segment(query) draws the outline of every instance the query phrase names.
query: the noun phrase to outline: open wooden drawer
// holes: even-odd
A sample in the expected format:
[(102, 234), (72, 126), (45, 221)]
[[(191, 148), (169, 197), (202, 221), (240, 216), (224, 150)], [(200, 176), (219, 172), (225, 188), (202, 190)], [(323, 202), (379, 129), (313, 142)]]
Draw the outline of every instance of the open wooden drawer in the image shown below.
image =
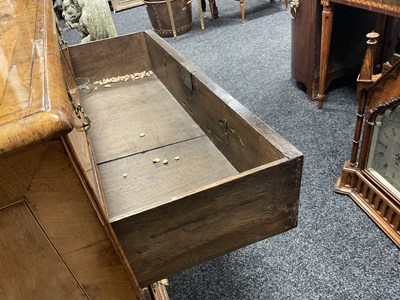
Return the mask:
[[(107, 78), (151, 70), (155, 74), (141, 79), (113, 83), (107, 88), (102, 85), (94, 85), (92, 93), (83, 100), (83, 105), (93, 124), (89, 131), (107, 205), (109, 219), (141, 285), (144, 286), (215, 257), (297, 226), (299, 192), (303, 159), (301, 153), (214, 83), (198, 69), (182, 57), (152, 31), (148, 31), (111, 39), (70, 47), (69, 54), (76, 77), (87, 77), (93, 82)], [(161, 159), (159, 163), (152, 162), (157, 158)], [(166, 158), (169, 164), (161, 163)]]

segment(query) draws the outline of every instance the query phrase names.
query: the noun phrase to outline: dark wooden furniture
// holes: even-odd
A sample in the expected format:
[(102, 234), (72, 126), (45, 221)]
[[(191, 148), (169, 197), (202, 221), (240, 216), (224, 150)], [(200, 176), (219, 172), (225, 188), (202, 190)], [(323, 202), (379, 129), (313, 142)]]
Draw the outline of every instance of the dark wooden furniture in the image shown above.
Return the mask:
[[(326, 78), (327, 71), (330, 52), (331, 36), (333, 23), (334, 7), (335, 4), (350, 6), (395, 17), (400, 17), (400, 2), (397, 0), (322, 0), (321, 3), (323, 7), (322, 16), (321, 38), (320, 55), (320, 74), (318, 94), (317, 96), (318, 102), (318, 108), (321, 109), (325, 98), (325, 90), (327, 85)], [(353, 51), (347, 44), (344, 48)], [(352, 28), (348, 30), (352, 31)]]
[(384, 65), (383, 74), (373, 75), (374, 58), (374, 48), (376, 47), (378, 34), (372, 32), (368, 37), (368, 49), (358, 79), (358, 94), (359, 106), (351, 156), (350, 160), (346, 162), (341, 175), (337, 182), (334, 190), (340, 193), (348, 194), (374, 221), (394, 242), (400, 248), (400, 97), (400, 55), (395, 54), (391, 62)]
[[(296, 226), (302, 158), (300, 153), (275, 133), (175, 51), (162, 38), (151, 31), (70, 47), (69, 53), (75, 76), (88, 78), (93, 82), (134, 72), (153, 71), (155, 75), (132, 81), (113, 83), (109, 89), (101, 86), (83, 101), (86, 109), (92, 121), (91, 136), (107, 205), (110, 221), (119, 239), (141, 285), (143, 286), (225, 253)], [(167, 165), (151, 162), (156, 158), (169, 160)]]
[[(211, 17), (213, 19), (217, 19), (219, 17), (217, 5), (216, 7), (216, 1), (210, 0), (209, 1), (209, 5)], [(202, 0), (200, 1), (201, 5), (201, 8), (204, 13), (206, 10), (206, 0)]]
[[(212, 19), (216, 19), (219, 17), (218, 10), (218, 9), (214, 0), (209, 0), (209, 4), (211, 17)], [(238, 0), (240, 5), (241, 19), (243, 24), (244, 22), (245, 24), (245, 0)], [(205, 10), (205, 0), (201, 0), (201, 5), (204, 12)], [(285, 4), (286, 10), (288, 7), (288, 0), (285, 0)], [(273, 0), (270, 0), (271, 3), (275, 3), (277, 1)]]
[[(364, 40), (365, 34), (375, 28), (374, 26), (377, 22), (377, 14), (367, 11), (345, 6), (339, 5), (335, 7), (336, 22), (333, 25), (332, 32), (331, 53), (329, 60), (326, 76), (327, 86), (333, 80), (345, 76), (352, 75), (356, 78), (364, 56), (365, 50), (365, 44)], [(292, 37), (291, 70), (292, 78), (296, 81), (304, 84), (309, 99), (315, 99), (318, 93), (319, 71), (319, 62), (321, 38), (321, 17), (322, 7), (319, 0), (312, 0), (310, 1), (300, 1), (300, 5), (296, 16), (292, 21)]]
[[(0, 0), (2, 64), (0, 92), (0, 299), (54, 299), (55, 295), (61, 298), (144, 299), (141, 288), (177, 272), (246, 245), (297, 226), (299, 193), (303, 158), (300, 152), (257, 118), (181, 56), (152, 31), (80, 45), (69, 48), (57, 37), (51, 2), (36, 0)], [(95, 80), (137, 72), (136, 79), (107, 85), (94, 85), (84, 100), (75, 83), (77, 77)], [(151, 285), (146, 295), (166, 297), (163, 286)], [(156, 157), (169, 160), (168, 164), (151, 162)]]

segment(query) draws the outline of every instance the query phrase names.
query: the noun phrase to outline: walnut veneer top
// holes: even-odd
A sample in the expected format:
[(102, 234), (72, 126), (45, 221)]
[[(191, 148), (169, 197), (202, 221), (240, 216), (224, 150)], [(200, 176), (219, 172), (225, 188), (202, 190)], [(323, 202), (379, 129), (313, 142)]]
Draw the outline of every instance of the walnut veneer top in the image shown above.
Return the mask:
[(37, 142), (51, 139), (59, 135), (65, 134), (72, 130), (73, 114), (64, 83), (59, 54), (55, 23), (52, 8), (52, 1), (44, 0), (0, 0), (0, 129), (0, 154), (16, 150)]
[[(394, 16), (396, 17), (400, 17), (400, 0), (327, 0), (329, 1), (337, 3), (369, 10), (376, 12)], [(323, 3), (324, 0), (322, 0)]]

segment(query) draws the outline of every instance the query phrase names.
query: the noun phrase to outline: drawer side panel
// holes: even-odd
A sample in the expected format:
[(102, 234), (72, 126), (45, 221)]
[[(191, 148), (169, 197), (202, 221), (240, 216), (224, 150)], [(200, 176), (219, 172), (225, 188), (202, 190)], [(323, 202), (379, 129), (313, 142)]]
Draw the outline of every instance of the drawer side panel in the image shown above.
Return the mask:
[(278, 139), (277, 144), (281, 143), (285, 146), (293, 147), (266, 125), (259, 129), (253, 125), (258, 119), (230, 95), (211, 80), (197, 68), (181, 56), (164, 41), (160, 39), (150, 32), (146, 32), (151, 68), (158, 78), (192, 118), (238, 171), (244, 171), (285, 157), (282, 153), (269, 139)]

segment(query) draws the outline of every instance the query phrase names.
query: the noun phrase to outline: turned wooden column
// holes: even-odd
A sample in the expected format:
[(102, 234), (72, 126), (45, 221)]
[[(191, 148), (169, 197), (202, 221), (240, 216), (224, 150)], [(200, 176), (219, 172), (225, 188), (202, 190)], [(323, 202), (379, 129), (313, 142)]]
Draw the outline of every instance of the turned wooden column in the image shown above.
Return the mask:
[(245, 21), (245, 11), (244, 4), (244, 0), (240, 0), (240, 8), (242, 23), (246, 22)]
[(374, 60), (375, 49), (377, 44), (377, 40), (379, 37), (379, 33), (371, 32), (366, 35), (367, 39), (367, 48), (364, 60), (357, 80), (358, 84), (357, 89), (357, 98), (359, 101), (359, 105), (355, 130), (353, 141), (352, 151), (350, 161), (350, 166), (355, 166), (357, 160), (357, 156), (361, 135), (362, 128), (362, 124), (364, 120), (366, 104), (367, 100), (367, 91), (374, 82), (373, 78)]
[(329, 57), (330, 46), (333, 21), (333, 8), (334, 4), (329, 1), (323, 0), (321, 2), (322, 6), (323, 4), (322, 19), (321, 41), (320, 58), (320, 72), (319, 89), (317, 97), (318, 101), (318, 109), (322, 109), (325, 97), (326, 81), (326, 77), (328, 65)]

